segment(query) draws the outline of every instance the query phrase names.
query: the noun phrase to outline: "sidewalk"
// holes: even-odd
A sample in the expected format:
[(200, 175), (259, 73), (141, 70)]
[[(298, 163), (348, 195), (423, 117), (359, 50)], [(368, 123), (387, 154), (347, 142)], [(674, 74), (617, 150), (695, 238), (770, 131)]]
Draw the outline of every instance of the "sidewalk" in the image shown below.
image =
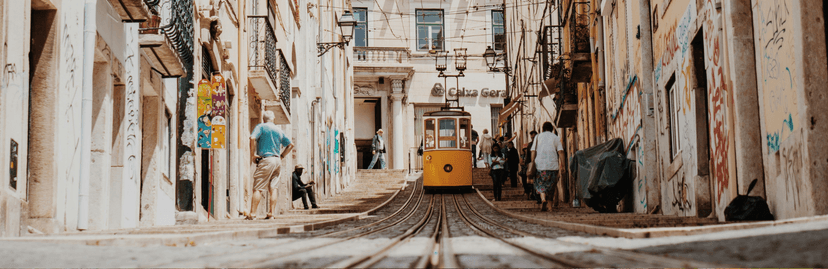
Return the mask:
[(312, 210), (294, 209), (277, 216), (274, 220), (244, 220), (236, 219), (212, 221), (207, 223), (169, 226), (138, 228), (98, 231), (79, 232), (49, 235), (31, 235), (13, 238), (0, 238), (0, 242), (6, 241), (118, 246), (194, 246), (209, 243), (234, 240), (248, 240), (314, 230), (349, 221), (363, 218), (390, 202), (409, 181), (416, 180), (416, 176), (406, 176), (403, 170), (371, 171), (359, 170), (354, 181), (339, 194), (319, 203), (320, 209)]
[(493, 195), (491, 179), (484, 169), (475, 169), (473, 183), (478, 195), (483, 198), (500, 213), (532, 223), (600, 235), (628, 238), (650, 238), (676, 236), (700, 235), (727, 231), (731, 231), (796, 224), (817, 223), (828, 222), (828, 216), (819, 216), (772, 221), (735, 222), (721, 223), (717, 219), (708, 218), (673, 216), (654, 214), (630, 213), (599, 213), (585, 206), (574, 208), (569, 204), (563, 204), (557, 207), (553, 207), (549, 212), (540, 212), (540, 205), (535, 201), (529, 201), (523, 191), (523, 187), (519, 184), (517, 188), (512, 188), (507, 180), (503, 188), (502, 201), (493, 201)]

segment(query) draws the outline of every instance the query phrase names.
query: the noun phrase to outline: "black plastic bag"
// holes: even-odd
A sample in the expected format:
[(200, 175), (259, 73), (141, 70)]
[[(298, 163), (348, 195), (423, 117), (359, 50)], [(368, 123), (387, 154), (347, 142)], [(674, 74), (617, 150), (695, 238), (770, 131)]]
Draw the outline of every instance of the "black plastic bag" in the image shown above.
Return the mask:
[(770, 212), (769, 208), (765, 200), (759, 196), (748, 196), (757, 183), (758, 179), (754, 179), (751, 183), (747, 192), (746, 195), (739, 195), (731, 201), (724, 211), (726, 221), (760, 220), (774, 220), (774, 216)]

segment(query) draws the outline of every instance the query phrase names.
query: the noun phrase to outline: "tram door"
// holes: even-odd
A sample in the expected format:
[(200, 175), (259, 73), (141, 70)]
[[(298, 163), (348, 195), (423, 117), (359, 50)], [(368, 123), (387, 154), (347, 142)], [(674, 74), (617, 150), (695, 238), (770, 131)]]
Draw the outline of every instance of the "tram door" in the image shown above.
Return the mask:
[[(414, 131), (416, 142), (414, 146), (419, 147), (421, 141), (423, 141), (423, 115), (427, 112), (440, 110), (440, 106), (428, 105), (415, 105), (415, 119), (414, 121), (415, 125), (415, 129)], [(423, 168), (422, 158), (414, 158), (415, 166), (416, 170), (422, 170)]]

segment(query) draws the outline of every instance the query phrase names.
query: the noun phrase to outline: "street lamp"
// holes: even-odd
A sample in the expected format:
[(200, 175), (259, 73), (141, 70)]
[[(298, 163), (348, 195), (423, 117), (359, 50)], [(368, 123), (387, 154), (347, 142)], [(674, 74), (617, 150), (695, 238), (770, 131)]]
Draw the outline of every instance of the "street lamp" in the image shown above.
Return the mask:
[(493, 50), (491, 46), (488, 46), (486, 50), (483, 55), (484, 58), (486, 62), (486, 64), (490, 71), (494, 71), (496, 69), (495, 67), (497, 59), (497, 54), (495, 50)]
[(344, 48), (349, 42), (353, 36), (355, 27), (357, 23), (351, 12), (346, 10), (340, 18), (337, 23), (340, 29), (343, 41), (341, 42), (317, 42), (318, 52), (318, 56), (322, 56), (324, 54), (329, 50), (334, 47)]
[[(447, 70), (448, 62), (448, 52), (444, 51), (432, 51), (435, 55), (435, 69), (439, 72), (438, 77), (444, 78), (444, 83), (447, 87), (447, 78), (450, 77), (457, 79), (457, 89), (459, 89), (459, 78), (465, 76), (463, 72), (466, 70), (467, 56), (466, 54), (467, 48), (459, 48), (454, 50), (455, 69), (460, 73), (453, 75), (448, 75), (443, 72)], [(457, 106), (453, 106), (455, 108), (459, 107), (459, 96), (456, 96), (455, 99), (447, 99), (450, 94), (448, 89), (445, 93), (445, 98), (446, 108), (451, 108), (449, 102), (456, 102)]]

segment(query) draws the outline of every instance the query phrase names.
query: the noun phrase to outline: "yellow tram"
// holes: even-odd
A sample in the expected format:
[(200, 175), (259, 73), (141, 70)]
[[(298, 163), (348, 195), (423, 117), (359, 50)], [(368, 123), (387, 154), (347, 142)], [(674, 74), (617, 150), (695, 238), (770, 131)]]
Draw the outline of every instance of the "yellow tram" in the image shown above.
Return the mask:
[(472, 187), (472, 175), (471, 126), (471, 114), (464, 111), (441, 110), (423, 113), (423, 185), (424, 189), (466, 189)]

